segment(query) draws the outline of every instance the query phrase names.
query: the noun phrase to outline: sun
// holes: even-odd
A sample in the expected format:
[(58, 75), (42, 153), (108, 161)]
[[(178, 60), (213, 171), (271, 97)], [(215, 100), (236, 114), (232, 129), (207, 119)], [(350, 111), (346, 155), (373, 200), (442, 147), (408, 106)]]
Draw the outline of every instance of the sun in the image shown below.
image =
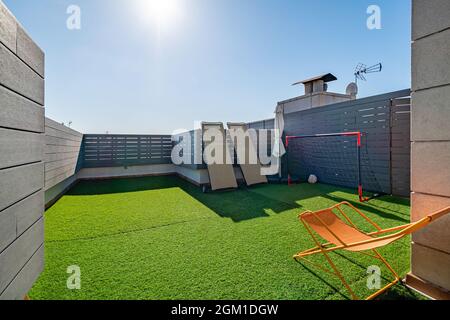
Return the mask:
[(175, 25), (179, 19), (181, 11), (180, 4), (180, 0), (139, 0), (139, 7), (141, 18), (147, 23), (151, 23), (156, 25), (160, 29), (166, 29)]

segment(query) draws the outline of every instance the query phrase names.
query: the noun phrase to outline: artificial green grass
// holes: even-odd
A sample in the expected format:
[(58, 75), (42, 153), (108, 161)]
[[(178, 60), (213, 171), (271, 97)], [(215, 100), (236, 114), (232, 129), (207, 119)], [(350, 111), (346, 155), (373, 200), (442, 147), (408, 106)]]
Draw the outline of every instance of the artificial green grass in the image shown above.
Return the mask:
[[(176, 177), (154, 177), (147, 178), (81, 182), (46, 212), (46, 268), (29, 295), (33, 299), (278, 299), (348, 299), (349, 295), (340, 282), (328, 274), (307, 265), (295, 262), (292, 258), (293, 254), (314, 246), (309, 236), (296, 217), (301, 211), (321, 209), (345, 200), (352, 202), (383, 227), (390, 227), (407, 223), (409, 219), (409, 201), (386, 196), (361, 205), (354, 191), (325, 185), (311, 185), (303, 184), (290, 187), (282, 185), (266, 185), (229, 192), (204, 194), (196, 187)], [(372, 293), (367, 287), (367, 267), (380, 263), (366, 256), (345, 252), (332, 255), (337, 265), (348, 279), (356, 293), (363, 297)], [(380, 251), (402, 275), (409, 271), (410, 239), (404, 239)], [(78, 265), (81, 269), (81, 290), (67, 290), (67, 266)], [(382, 298), (389, 299), (418, 298), (399, 284)], [(368, 229), (365, 221), (356, 220)], [(390, 274), (383, 268), (383, 277)], [(325, 262), (318, 257), (316, 261)]]

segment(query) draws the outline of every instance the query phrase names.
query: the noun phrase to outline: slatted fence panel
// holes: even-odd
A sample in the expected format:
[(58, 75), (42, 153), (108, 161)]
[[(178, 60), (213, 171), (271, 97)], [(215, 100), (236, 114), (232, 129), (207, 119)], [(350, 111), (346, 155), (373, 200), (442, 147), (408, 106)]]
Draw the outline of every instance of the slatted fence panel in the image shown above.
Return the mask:
[(392, 169), (392, 193), (400, 196), (409, 197), (411, 192), (411, 121), (411, 103), (410, 98), (404, 98), (402, 99), (394, 99), (392, 103), (391, 114), (391, 125), (392, 129), (391, 142), (392, 161), (391, 165)]
[[(366, 190), (392, 194), (391, 179), (391, 100), (409, 95), (409, 90), (402, 91), (321, 107), (285, 115), (285, 135), (292, 136), (359, 131), (363, 132), (363, 145), (361, 163), (363, 184)], [(320, 181), (332, 184), (336, 182), (334, 177), (324, 175)]]
[(79, 161), (83, 136), (82, 134), (66, 126), (46, 117), (45, 122), (45, 190), (48, 190), (76, 174), (76, 173), (80, 168), (81, 163)]
[(203, 161), (203, 153), (202, 132), (201, 128), (196, 130), (193, 130), (176, 135), (172, 136), (172, 141), (173, 145), (182, 150), (180, 153), (180, 157), (188, 159), (188, 163), (184, 163), (180, 166), (194, 170), (198, 170), (207, 169), (206, 165)]
[(248, 123), (248, 128), (251, 129), (257, 129), (255, 130), (263, 129), (267, 129), (267, 130), (271, 129), (275, 129), (275, 120), (273, 119), (269, 119), (265, 120)]
[(84, 135), (83, 144), (83, 168), (112, 167), (157, 164), (171, 164), (172, 140), (170, 135), (91, 135)]

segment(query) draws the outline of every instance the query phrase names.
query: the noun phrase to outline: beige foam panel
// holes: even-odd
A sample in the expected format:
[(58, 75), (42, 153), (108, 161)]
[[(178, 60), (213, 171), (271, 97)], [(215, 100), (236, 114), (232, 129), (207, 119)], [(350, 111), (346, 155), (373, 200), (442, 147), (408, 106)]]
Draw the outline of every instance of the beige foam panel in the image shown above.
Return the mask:
[[(238, 186), (236, 178), (234, 171), (233, 165), (229, 164), (208, 164), (208, 170), (212, 191), (227, 189), (237, 188)], [(210, 129), (220, 130), (223, 133), (224, 141), (219, 141), (205, 142), (205, 148), (212, 145), (210, 144), (215, 144), (216, 148), (223, 148), (224, 159), (229, 161), (222, 161), (225, 163), (232, 163), (226, 158), (228, 153), (226, 149), (227, 148), (225, 131), (222, 123), (221, 124), (203, 123), (202, 126), (203, 132)]]
[[(239, 164), (243, 173), (246, 182), (248, 186), (259, 184), (268, 183), (267, 177), (261, 174), (261, 167), (256, 146), (257, 142), (253, 141), (251, 136), (246, 142), (245, 159), (240, 158), (241, 154), (240, 154), (235, 145), (235, 149), (238, 156)], [(236, 137), (236, 134), (242, 134), (246, 135), (248, 131), (248, 128), (246, 124), (235, 124), (229, 123), (227, 127), (231, 130), (236, 130), (234, 135), (231, 136), (233, 142), (238, 138), (241, 142), (244, 137), (242, 137)], [(248, 159), (257, 159), (257, 163), (252, 165)]]

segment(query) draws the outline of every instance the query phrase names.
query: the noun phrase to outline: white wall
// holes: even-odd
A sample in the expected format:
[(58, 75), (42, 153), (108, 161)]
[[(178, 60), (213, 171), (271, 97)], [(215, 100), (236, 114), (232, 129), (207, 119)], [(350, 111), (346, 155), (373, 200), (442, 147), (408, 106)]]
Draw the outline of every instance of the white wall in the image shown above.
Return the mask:
[(158, 165), (147, 165), (124, 167), (91, 168), (84, 168), (79, 171), (77, 175), (77, 179), (106, 179), (110, 178), (131, 177), (139, 177), (157, 175), (162, 175), (175, 174), (176, 170), (175, 166), (171, 164), (162, 164)]
[(332, 104), (353, 100), (351, 96), (335, 93), (327, 92), (320, 93), (315, 93), (298, 97), (291, 99), (279, 102), (280, 105), (284, 105), (284, 110), (285, 114), (287, 114), (301, 111)]

